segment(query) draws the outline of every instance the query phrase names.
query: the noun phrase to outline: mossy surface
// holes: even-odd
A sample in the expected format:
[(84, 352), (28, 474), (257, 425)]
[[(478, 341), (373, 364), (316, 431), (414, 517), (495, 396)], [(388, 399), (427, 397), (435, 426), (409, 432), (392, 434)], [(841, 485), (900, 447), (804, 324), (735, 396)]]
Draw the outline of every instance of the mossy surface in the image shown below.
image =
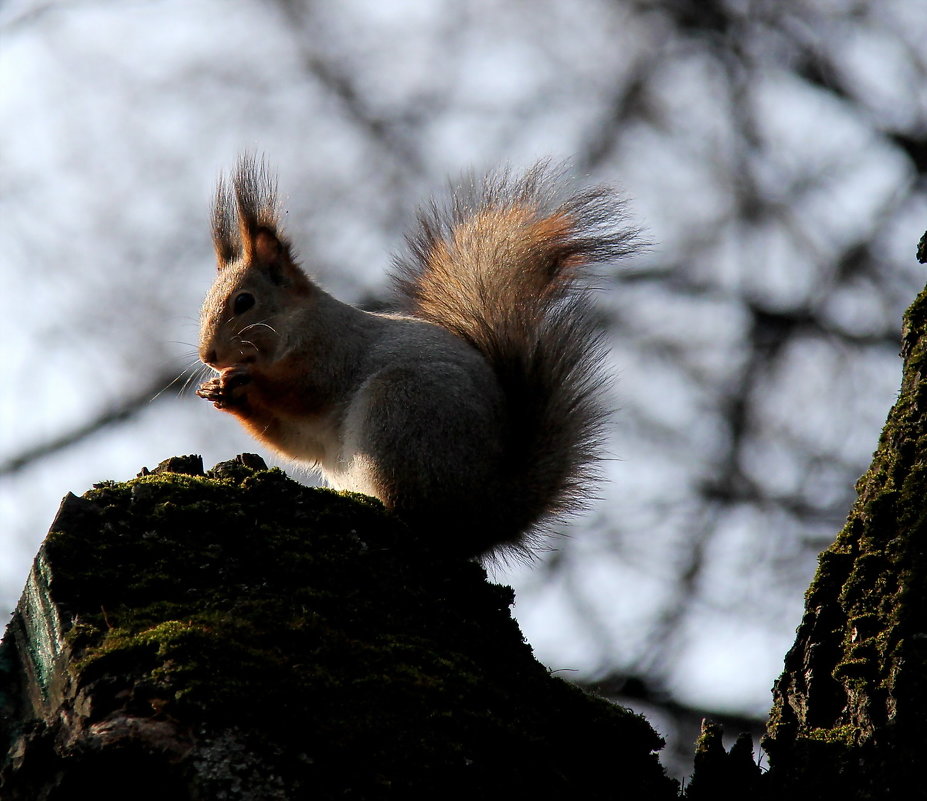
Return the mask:
[(912, 786), (921, 783), (919, 760), (927, 741), (923, 723), (927, 716), (927, 289), (906, 313), (902, 346), (904, 369), (900, 395), (888, 418), (870, 469), (857, 484), (858, 499), (834, 544), (821, 555), (817, 574), (807, 594), (805, 614), (775, 691), (775, 700), (765, 745), (770, 754), (773, 785), (781, 794), (800, 787), (804, 798), (909, 799)]
[(105, 727), (114, 719), (166, 723), (172, 732), (159, 768), (191, 798), (400, 798), (433, 797), (674, 798), (676, 792), (652, 753), (663, 744), (642, 718), (555, 679), (534, 659), (510, 613), (512, 590), (489, 583), (477, 562), (441, 557), (369, 499), (302, 487), (276, 471), (226, 464), (211, 477), (163, 473), (94, 488), (60, 515), (42, 550), (51, 571), (50, 594), (65, 623), (72, 689), (64, 704), (79, 712), (84, 728)]

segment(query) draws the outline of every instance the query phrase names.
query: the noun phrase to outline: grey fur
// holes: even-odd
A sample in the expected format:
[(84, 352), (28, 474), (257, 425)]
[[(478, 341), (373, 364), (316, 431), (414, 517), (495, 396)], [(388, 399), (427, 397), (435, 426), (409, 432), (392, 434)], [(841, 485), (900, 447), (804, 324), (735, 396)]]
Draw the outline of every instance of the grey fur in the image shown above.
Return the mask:
[[(448, 329), (480, 351), (491, 365), (504, 395), (507, 419), (506, 468), (501, 503), (505, 511), (505, 528), (518, 534), (500, 543), (511, 551), (526, 553), (538, 547), (552, 525), (585, 506), (596, 483), (604, 427), (609, 413), (604, 403), (603, 341), (591, 295), (588, 268), (627, 256), (639, 245), (638, 231), (625, 224), (622, 202), (610, 188), (600, 186), (562, 196), (562, 171), (542, 161), (519, 177), (504, 169), (478, 182), (470, 176), (442, 207), (432, 203), (420, 212), (418, 230), (408, 238), (410, 255), (395, 262), (394, 280), (404, 311)], [(526, 249), (522, 263), (499, 264), (493, 257), (507, 250), (506, 239), (518, 234), (508, 227), (485, 226), (483, 247), (477, 251), (461, 248), (454, 254), (455, 270), (462, 280), (433, 280), (435, 252), (478, 214), (505, 214), (527, 210), (526, 227), (543, 220), (562, 218), (570, 222), (564, 237)]]
[(471, 177), (442, 208), (433, 203), (420, 214), (418, 230), (409, 239), (409, 256), (397, 260), (393, 276), (403, 314), (371, 314), (343, 304), (322, 291), (297, 266), (279, 226), (275, 184), (263, 164), (245, 156), (230, 186), (220, 182), (213, 211), (213, 230), (220, 271), (203, 307), (201, 357), (219, 373), (197, 393), (237, 416), (252, 433), (285, 456), (317, 467), (334, 487), (373, 494), (444, 549), (469, 554), (528, 554), (541, 545), (541, 534), (586, 503), (594, 485), (606, 412), (603, 402), (602, 341), (589, 286), (590, 267), (627, 255), (636, 247), (636, 232), (624, 225), (621, 203), (611, 191), (602, 187), (561, 195), (562, 176), (543, 163), (517, 178), (505, 170), (476, 183)]

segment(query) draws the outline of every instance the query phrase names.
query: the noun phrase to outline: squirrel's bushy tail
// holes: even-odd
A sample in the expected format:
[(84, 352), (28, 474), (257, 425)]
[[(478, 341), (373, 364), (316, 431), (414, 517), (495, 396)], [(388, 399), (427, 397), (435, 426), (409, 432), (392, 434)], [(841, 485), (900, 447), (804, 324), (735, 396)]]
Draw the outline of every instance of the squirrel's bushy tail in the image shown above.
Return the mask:
[(505, 546), (527, 552), (546, 525), (583, 505), (595, 476), (604, 420), (601, 334), (582, 269), (627, 255), (635, 249), (637, 232), (625, 226), (621, 203), (609, 188), (596, 187), (565, 196), (559, 191), (558, 173), (542, 162), (518, 178), (505, 170), (457, 190), (443, 209), (434, 203), (420, 213), (418, 232), (409, 238), (411, 257), (397, 261), (394, 279), (409, 313), (442, 326), (480, 350), (493, 367), (505, 392), (511, 441), (506, 444), (507, 463), (502, 487), (486, 489), (501, 491), (499, 508), (507, 519), (495, 521), (491, 528), (512, 532)]

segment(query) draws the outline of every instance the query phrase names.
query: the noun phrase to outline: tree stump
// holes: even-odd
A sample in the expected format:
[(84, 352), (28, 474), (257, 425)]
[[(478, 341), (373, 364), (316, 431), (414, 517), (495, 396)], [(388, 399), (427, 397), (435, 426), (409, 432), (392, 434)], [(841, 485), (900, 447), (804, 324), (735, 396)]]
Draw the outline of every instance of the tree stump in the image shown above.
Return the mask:
[(71, 801), (76, 798), (180, 800), (248, 799), (581, 798), (675, 799), (677, 784), (666, 777), (654, 753), (663, 743), (642, 718), (553, 677), (533, 657), (510, 613), (512, 590), (489, 583), (479, 563), (439, 556), (370, 499), (303, 487), (251, 457), (220, 465), (205, 476), (198, 458), (180, 458), (127, 483), (107, 483), (63, 501), (0, 648), (0, 754), (0, 796), (6, 801)]

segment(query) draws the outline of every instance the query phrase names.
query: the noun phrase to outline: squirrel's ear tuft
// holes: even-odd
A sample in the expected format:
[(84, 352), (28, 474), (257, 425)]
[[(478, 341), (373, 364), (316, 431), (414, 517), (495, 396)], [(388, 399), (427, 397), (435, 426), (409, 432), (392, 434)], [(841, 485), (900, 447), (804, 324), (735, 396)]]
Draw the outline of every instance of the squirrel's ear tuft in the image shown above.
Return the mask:
[(218, 182), (213, 206), (212, 221), (213, 240), (219, 269), (242, 257), (248, 262), (252, 259), (255, 242), (260, 230), (266, 230), (275, 238), (278, 221), (276, 181), (263, 160), (258, 160), (253, 154), (243, 154), (229, 183), (221, 176)]
[(213, 238), (220, 271), (231, 262), (239, 261), (248, 267), (255, 267), (265, 272), (274, 283), (291, 287), (298, 291), (311, 290), (309, 279), (296, 264), (288, 242), (279, 229), (276, 180), (262, 159), (260, 161), (250, 154), (242, 155), (230, 183), (221, 178), (218, 182), (212, 217)]
[(240, 157), (233, 183), (234, 195), (240, 236), (246, 255), (250, 255), (250, 249), (260, 229), (264, 229), (275, 235), (278, 225), (277, 188), (276, 179), (263, 160), (259, 161), (251, 154), (246, 154)]
[(221, 176), (218, 181), (212, 209), (212, 234), (217, 260), (218, 269), (221, 270), (240, 255), (240, 242), (237, 235), (235, 199), (231, 189)]

